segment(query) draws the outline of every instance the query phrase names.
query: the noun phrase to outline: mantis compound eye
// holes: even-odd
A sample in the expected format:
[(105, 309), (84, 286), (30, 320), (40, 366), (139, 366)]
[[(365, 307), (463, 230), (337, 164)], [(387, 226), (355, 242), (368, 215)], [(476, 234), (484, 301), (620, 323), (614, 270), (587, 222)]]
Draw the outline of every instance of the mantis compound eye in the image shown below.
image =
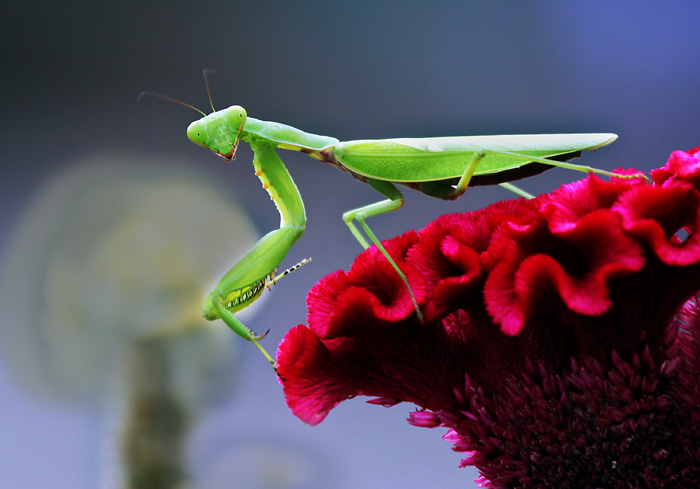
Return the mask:
[(195, 143), (206, 147), (208, 140), (208, 136), (207, 132), (199, 120), (193, 122), (188, 126), (187, 131), (187, 136), (191, 141)]
[(235, 105), (221, 111), (231, 128), (239, 134), (243, 127), (245, 123), (247, 116), (247, 112), (242, 106)]

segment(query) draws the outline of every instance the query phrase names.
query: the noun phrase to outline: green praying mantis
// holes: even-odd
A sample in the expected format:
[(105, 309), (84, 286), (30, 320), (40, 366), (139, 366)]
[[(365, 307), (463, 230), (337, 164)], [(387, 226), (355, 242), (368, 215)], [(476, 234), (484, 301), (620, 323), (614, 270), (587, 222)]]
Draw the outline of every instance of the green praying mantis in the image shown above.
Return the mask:
[[(303, 200), (292, 178), (276, 151), (282, 149), (304, 153), (317, 160), (332, 165), (373, 188), (387, 199), (343, 213), (342, 217), (352, 234), (365, 249), (374, 244), (391, 264), (407, 288), (418, 320), (422, 322), (421, 311), (405, 275), (366, 223), (367, 218), (397, 210), (403, 206), (404, 198), (396, 184), (412, 188), (429, 196), (451, 201), (464, 194), (468, 186), (497, 184), (528, 198), (533, 197), (512, 185), (510, 181), (538, 174), (552, 167), (558, 167), (616, 177), (632, 178), (641, 175), (623, 175), (566, 162), (581, 155), (583, 150), (593, 151), (614, 141), (618, 136), (608, 133), (473, 136), (340, 141), (336, 138), (308, 133), (288, 125), (248, 117), (244, 108), (236, 105), (220, 110), (207, 114), (185, 103), (151, 92), (142, 92), (182, 104), (200, 112), (204, 116), (187, 127), (188, 139), (229, 161), (235, 158), (240, 141), (248, 142), (254, 154), (253, 164), (255, 172), (280, 214), (280, 227), (262, 237), (249, 253), (230, 269), (207, 297), (202, 308), (202, 316), (209, 320), (220, 319), (239, 335), (257, 346), (274, 367), (275, 362), (258, 341), (268, 334), (257, 334), (236, 318), (235, 314), (253, 303), (264, 289), (311, 259), (306, 260), (276, 276), (276, 270), (291, 248), (305, 232), (306, 218)], [(359, 224), (369, 241), (362, 234), (354, 222)]]

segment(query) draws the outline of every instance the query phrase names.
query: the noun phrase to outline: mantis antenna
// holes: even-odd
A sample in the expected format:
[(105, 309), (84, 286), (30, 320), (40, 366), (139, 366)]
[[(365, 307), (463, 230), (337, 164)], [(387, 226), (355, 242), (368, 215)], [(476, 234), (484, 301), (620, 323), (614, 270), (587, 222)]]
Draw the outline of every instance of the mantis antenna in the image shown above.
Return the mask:
[(153, 96), (153, 97), (176, 103), (190, 108), (198, 112), (204, 116), (207, 116), (204, 112), (197, 108), (191, 105), (176, 99), (154, 92), (148, 91), (141, 91), (137, 98), (137, 103), (139, 103), (141, 99), (144, 95)]
[[(168, 96), (162, 95), (162, 94), (150, 91), (141, 91), (138, 96), (136, 102), (139, 103), (142, 97), (146, 95), (172, 102), (185, 106), (194, 110), (205, 116), (207, 115), (201, 110), (191, 105), (181, 101)], [(207, 75), (210, 74), (214, 74), (217, 72), (215, 70), (207, 69), (203, 69), (203, 75), (206, 89), (211, 108), (214, 113), (217, 110), (214, 107)]]
[(216, 74), (216, 70), (206, 69), (207, 68), (203, 69), (203, 75), (205, 82), (206, 89), (212, 110), (214, 112), (216, 112), (216, 109), (214, 107), (211, 94), (210, 87), (208, 80), (208, 74)]

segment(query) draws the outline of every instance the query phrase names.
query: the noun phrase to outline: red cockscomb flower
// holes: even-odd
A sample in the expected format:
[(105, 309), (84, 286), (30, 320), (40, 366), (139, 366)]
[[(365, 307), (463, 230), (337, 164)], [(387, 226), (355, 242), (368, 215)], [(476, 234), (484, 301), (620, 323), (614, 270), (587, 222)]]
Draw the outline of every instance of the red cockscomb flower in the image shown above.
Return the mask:
[(653, 172), (654, 186), (639, 178), (604, 181), (593, 175), (530, 201), (520, 199), (499, 203), (474, 213), (444, 215), (423, 229), (388, 241), (384, 245), (406, 275), (424, 314), (424, 323), (418, 322), (404, 285), (374, 246), (361, 254), (347, 274), (341, 270), (321, 280), (308, 295), (309, 325), (292, 328), (280, 345), (277, 359), (288, 405), (299, 419), (317, 425), (337, 403), (357, 395), (376, 396), (374, 403), (390, 405), (408, 401), (420, 407), (408, 419), (414, 426), (450, 428), (445, 438), (467, 456), (462, 463), (480, 469), (482, 486), (496, 488), (700, 488), (700, 261), (700, 149), (673, 153), (666, 166)]

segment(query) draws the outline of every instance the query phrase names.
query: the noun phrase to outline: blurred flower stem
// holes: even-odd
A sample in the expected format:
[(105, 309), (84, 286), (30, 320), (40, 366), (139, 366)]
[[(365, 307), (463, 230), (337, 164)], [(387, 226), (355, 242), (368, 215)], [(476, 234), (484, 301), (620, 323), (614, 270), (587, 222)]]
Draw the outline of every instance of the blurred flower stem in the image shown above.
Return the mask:
[(189, 409), (177, 398), (172, 389), (172, 373), (164, 340), (151, 339), (135, 342), (129, 353), (127, 380), (127, 407), (124, 423), (121, 452), (124, 471), (125, 487), (129, 488), (168, 489), (178, 487), (184, 482), (186, 475), (184, 456), (184, 449), (190, 422)]

